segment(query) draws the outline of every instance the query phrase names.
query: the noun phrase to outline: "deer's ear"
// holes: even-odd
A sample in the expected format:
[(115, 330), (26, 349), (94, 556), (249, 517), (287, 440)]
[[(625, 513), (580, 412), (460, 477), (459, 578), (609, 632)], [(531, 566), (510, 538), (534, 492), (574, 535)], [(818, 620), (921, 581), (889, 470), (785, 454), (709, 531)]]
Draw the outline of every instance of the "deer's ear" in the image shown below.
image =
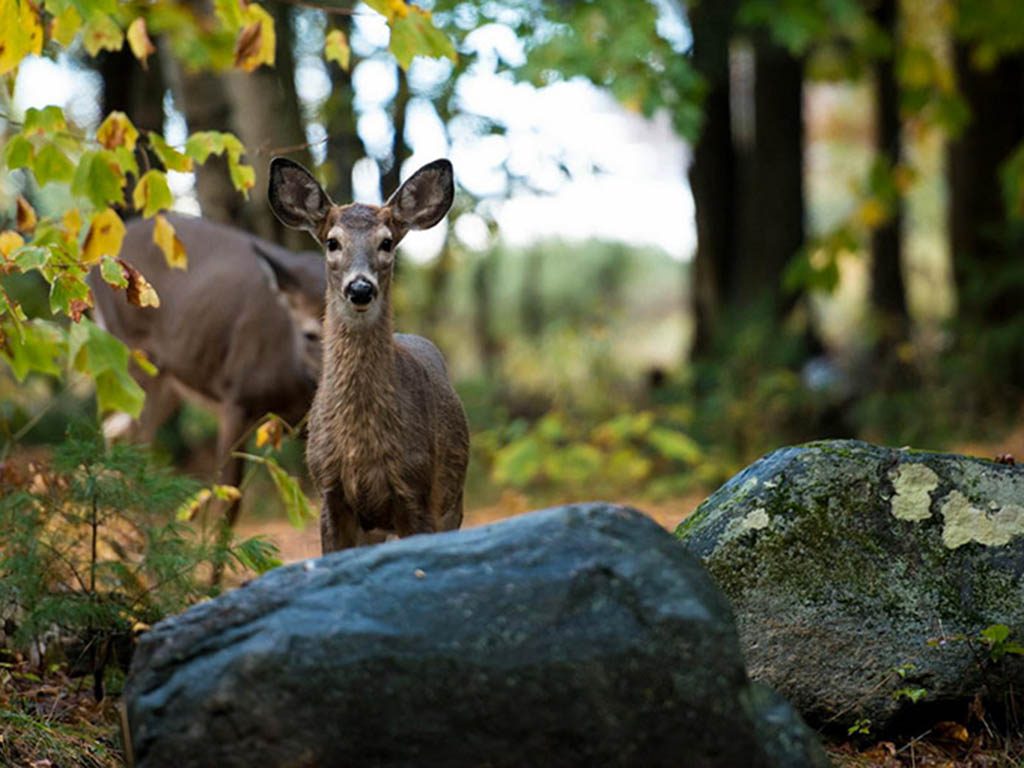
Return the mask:
[(259, 264), (274, 288), (285, 292), (292, 291), (298, 291), (300, 287), (300, 281), (293, 271), (284, 254), (278, 253), (262, 244), (255, 241), (251, 244)]
[(419, 230), (431, 228), (442, 219), (451, 207), (454, 196), (453, 168), (447, 159), (439, 159), (421, 168), (414, 174), (391, 196), (386, 205), (391, 210), (393, 220), (404, 230)]
[(300, 164), (285, 158), (278, 157), (271, 160), (268, 198), (271, 209), (280, 221), (288, 227), (306, 230), (316, 235), (332, 204), (329, 198), (312, 174)]

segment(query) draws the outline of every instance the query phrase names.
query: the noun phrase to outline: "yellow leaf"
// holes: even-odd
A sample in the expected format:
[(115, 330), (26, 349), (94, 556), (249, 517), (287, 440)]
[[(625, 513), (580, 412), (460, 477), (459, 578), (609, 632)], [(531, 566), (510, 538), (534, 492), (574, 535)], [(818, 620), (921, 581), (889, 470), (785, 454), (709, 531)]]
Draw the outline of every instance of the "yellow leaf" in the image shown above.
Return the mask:
[(140, 16), (131, 23), (127, 31), (127, 39), (131, 50), (133, 54), (141, 63), (144, 69), (148, 69), (147, 58), (157, 51), (148, 34), (145, 18)]
[(103, 255), (108, 255), (114, 257), (118, 256), (125, 232), (124, 224), (115, 212), (110, 207), (92, 216), (90, 227), (83, 245), (83, 263), (89, 265), (99, 262)]
[(257, 429), (256, 438), (256, 444), (258, 448), (267, 445), (272, 445), (275, 450), (280, 450), (281, 442), (283, 435), (283, 424), (277, 417), (271, 416)]
[(17, 229), (23, 232), (31, 232), (35, 229), (37, 222), (37, 217), (35, 211), (29, 203), (23, 196), (19, 195), (16, 201), (16, 225)]
[(134, 150), (139, 133), (124, 112), (114, 111), (105, 118), (97, 130), (96, 140), (107, 149), (112, 150), (122, 146), (130, 150)]
[(863, 226), (868, 229), (874, 229), (886, 221), (889, 215), (887, 208), (876, 198), (868, 198), (861, 203), (855, 215), (856, 220)]
[(234, 65), (249, 73), (264, 64), (273, 66), (275, 61), (276, 38), (273, 19), (260, 5), (252, 3), (245, 10), (246, 25), (242, 29), (236, 42)]
[(21, 235), (12, 230), (0, 231), (0, 253), (5, 259), (9, 258), (10, 254), (25, 244), (25, 242)]
[(117, 51), (121, 49), (124, 39), (123, 33), (112, 17), (106, 14), (100, 14), (95, 16), (86, 24), (83, 36), (83, 43), (90, 56), (95, 56), (102, 50)]
[(166, 262), (169, 267), (183, 270), (187, 269), (187, 255), (184, 245), (177, 236), (174, 228), (163, 215), (157, 214), (154, 221), (153, 241), (163, 253)]
[(213, 495), (218, 499), (224, 501), (235, 501), (241, 499), (241, 492), (236, 486), (221, 484), (215, 484), (212, 488)]
[(43, 31), (40, 16), (36, 6), (27, 0), (0, 0), (0, 25), (4, 30), (0, 38), (0, 75), (14, 71), (26, 56), (42, 52)]
[(64, 213), (62, 218), (62, 222), (66, 237), (72, 240), (77, 240), (82, 224), (81, 214), (77, 208), (73, 208)]
[(141, 349), (136, 348), (131, 350), (131, 357), (138, 367), (148, 376), (153, 377), (157, 375), (159, 371), (149, 358), (145, 351)]
[(207, 488), (199, 491), (183, 503), (176, 512), (175, 516), (178, 521), (187, 521), (193, 519), (196, 514), (203, 505), (211, 498), (212, 494), (211, 490)]
[(348, 71), (351, 63), (351, 51), (346, 37), (343, 31), (339, 29), (333, 29), (325, 36), (324, 55), (326, 60), (336, 62), (343, 70)]
[(50, 38), (65, 48), (69, 47), (75, 38), (82, 24), (82, 19), (73, 5), (69, 3), (64, 10), (52, 19), (49, 32)]

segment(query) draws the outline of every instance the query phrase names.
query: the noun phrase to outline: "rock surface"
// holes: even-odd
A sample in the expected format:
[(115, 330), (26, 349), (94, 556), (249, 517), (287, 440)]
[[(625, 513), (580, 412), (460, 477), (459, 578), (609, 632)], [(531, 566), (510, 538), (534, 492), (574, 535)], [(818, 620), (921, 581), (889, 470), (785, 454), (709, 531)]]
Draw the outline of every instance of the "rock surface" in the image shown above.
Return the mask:
[(924, 711), (986, 693), (997, 703), (1008, 689), (1024, 687), (1024, 661), (1014, 656), (995, 662), (978, 633), (995, 624), (1007, 625), (1017, 641), (1024, 633), (1024, 469), (966, 457), (882, 448), (855, 441), (829, 441), (775, 451), (749, 467), (712, 495), (676, 532), (688, 550), (699, 556), (733, 603), (749, 673), (786, 697), (812, 725), (844, 730), (864, 718), (876, 734)]
[(125, 693), (137, 766), (487, 766), (562, 765), (813, 766), (826, 764), (815, 738), (784, 701), (748, 683), (729, 606), (699, 564), (668, 534), (634, 510), (595, 504), (547, 510), (484, 528), (412, 538), (284, 567), (242, 588), (163, 622), (143, 636)]

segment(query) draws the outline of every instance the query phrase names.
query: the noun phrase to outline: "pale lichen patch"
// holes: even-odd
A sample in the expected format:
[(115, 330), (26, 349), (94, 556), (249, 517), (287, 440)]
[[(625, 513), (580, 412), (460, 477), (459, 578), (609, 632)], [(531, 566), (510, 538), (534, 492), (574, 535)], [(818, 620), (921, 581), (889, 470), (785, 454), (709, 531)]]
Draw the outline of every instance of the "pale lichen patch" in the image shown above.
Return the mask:
[(1008, 504), (994, 509), (980, 509), (972, 505), (969, 500), (959, 490), (954, 490), (942, 500), (940, 508), (944, 518), (943, 543), (949, 548), (953, 549), (973, 541), (988, 546), (1002, 546), (1007, 544), (1016, 536), (1024, 534), (1024, 507), (1012, 504)]
[(917, 521), (928, 519), (931, 515), (931, 493), (938, 487), (940, 480), (935, 472), (922, 463), (907, 463), (900, 465), (889, 474), (894, 492), (891, 502), (891, 512), (898, 520)]
[(762, 507), (758, 507), (743, 517), (732, 520), (728, 525), (721, 538), (723, 543), (731, 540), (749, 531), (757, 530), (761, 530), (768, 527), (770, 523), (770, 518), (766, 510)]
[(757, 508), (744, 517), (741, 526), (744, 530), (759, 530), (768, 527), (770, 520), (767, 511), (763, 508)]

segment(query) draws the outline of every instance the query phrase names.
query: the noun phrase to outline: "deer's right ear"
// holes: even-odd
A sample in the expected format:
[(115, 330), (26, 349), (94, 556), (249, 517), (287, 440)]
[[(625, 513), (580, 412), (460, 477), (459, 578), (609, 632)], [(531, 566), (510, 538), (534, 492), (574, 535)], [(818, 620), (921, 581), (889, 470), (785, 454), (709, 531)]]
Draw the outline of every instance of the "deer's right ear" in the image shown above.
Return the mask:
[(270, 207), (279, 220), (288, 227), (307, 230), (316, 237), (321, 225), (332, 204), (329, 198), (312, 174), (300, 164), (282, 157), (276, 157), (271, 160), (268, 196)]

